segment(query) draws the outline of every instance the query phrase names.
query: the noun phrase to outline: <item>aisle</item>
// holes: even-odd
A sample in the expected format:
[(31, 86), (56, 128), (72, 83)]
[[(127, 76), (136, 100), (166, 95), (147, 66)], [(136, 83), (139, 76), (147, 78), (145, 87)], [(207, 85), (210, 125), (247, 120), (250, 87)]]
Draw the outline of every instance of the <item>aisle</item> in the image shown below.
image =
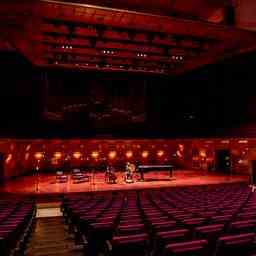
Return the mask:
[(75, 246), (73, 236), (68, 233), (62, 217), (45, 217), (43, 218), (37, 218), (35, 225), (36, 225), (29, 242), (27, 251), (25, 255), (28, 256), (83, 256), (83, 251), (81, 247)]

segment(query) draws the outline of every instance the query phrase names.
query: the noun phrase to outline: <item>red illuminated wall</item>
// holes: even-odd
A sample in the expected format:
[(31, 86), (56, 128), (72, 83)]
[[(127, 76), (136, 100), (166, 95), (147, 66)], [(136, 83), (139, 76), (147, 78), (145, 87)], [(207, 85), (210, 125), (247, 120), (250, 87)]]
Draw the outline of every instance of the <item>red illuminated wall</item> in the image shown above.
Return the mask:
[(245, 29), (253, 30), (256, 31), (256, 1), (254, 0), (239, 0), (241, 1), (236, 1), (238, 2), (236, 10), (236, 22), (238, 27)]
[(6, 139), (0, 141), (0, 152), (5, 153), (5, 169), (4, 173), (6, 178), (17, 176), (30, 170), (35, 169), (38, 165), (42, 170), (45, 168), (60, 168), (65, 161), (69, 161), (70, 167), (78, 166), (84, 164), (96, 165), (103, 161), (114, 164), (118, 162), (121, 163), (138, 160), (142, 163), (163, 163), (172, 162), (181, 169), (206, 169), (209, 163), (214, 166), (215, 154), (215, 149), (229, 149), (231, 153), (233, 170), (238, 173), (248, 173), (248, 159), (256, 158), (256, 154), (248, 154), (256, 148), (256, 139), (205, 139), (171, 140), (80, 140), (12, 140)]

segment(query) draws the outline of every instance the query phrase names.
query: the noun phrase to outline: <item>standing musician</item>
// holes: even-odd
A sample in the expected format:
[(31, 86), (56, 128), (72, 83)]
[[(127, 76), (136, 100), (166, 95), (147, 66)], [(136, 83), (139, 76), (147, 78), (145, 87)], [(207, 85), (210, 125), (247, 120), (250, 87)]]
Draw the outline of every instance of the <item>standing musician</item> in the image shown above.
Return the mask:
[(124, 178), (124, 181), (127, 183), (133, 183), (133, 179), (132, 166), (129, 162), (127, 162), (126, 167)]

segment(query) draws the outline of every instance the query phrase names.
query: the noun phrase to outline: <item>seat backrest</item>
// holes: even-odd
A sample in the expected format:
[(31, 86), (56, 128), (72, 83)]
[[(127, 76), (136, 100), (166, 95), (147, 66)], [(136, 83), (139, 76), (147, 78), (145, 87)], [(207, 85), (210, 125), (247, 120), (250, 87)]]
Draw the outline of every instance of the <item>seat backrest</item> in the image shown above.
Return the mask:
[(191, 232), (187, 229), (174, 229), (176, 230), (166, 231), (157, 232), (156, 235), (157, 236), (159, 240), (163, 241), (165, 243), (172, 243), (177, 242), (184, 241), (188, 239), (189, 239), (190, 233)]
[(248, 255), (253, 245), (253, 242), (255, 238), (255, 233), (243, 233), (244, 234), (222, 236), (218, 239), (217, 246), (217, 256), (235, 255)]
[(198, 238), (203, 238), (209, 240), (216, 240), (218, 236), (220, 236), (222, 233), (224, 229), (224, 224), (214, 224), (212, 225), (208, 225), (202, 226), (195, 228), (195, 237)]
[(183, 256), (195, 255), (200, 256), (206, 255), (207, 251), (206, 251), (208, 243), (207, 240), (192, 240), (194, 241), (183, 242), (170, 244), (166, 245), (164, 252), (164, 255), (167, 256), (172, 256), (176, 255)]
[(124, 236), (114, 236), (112, 240), (112, 248), (111, 255), (114, 256), (121, 256), (119, 255), (128, 256), (132, 256), (130, 255), (139, 256), (143, 256), (147, 254), (148, 248), (147, 249), (148, 241), (148, 235), (145, 233), (141, 234)]
[(229, 230), (230, 233), (246, 232), (250, 232), (254, 231), (256, 224), (256, 219), (252, 219), (250, 220), (245, 220), (232, 222), (230, 225)]

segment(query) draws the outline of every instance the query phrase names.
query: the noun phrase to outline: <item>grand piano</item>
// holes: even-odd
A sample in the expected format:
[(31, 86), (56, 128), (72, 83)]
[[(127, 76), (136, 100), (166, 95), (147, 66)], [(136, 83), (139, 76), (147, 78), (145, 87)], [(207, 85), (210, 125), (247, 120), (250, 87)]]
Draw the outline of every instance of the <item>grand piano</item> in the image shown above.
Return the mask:
[(139, 172), (141, 176), (141, 180), (144, 180), (144, 173), (146, 172), (159, 170), (160, 171), (169, 171), (169, 175), (171, 179), (173, 175), (173, 165), (138, 165), (137, 167), (137, 171)]

